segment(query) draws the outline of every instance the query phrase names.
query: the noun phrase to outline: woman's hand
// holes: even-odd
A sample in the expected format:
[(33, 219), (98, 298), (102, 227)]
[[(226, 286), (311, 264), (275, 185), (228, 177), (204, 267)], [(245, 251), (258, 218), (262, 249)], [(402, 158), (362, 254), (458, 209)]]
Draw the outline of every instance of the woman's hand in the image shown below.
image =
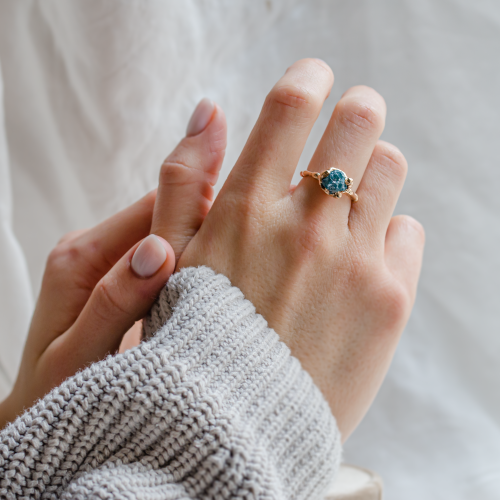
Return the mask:
[[(158, 197), (154, 191), (136, 203), (92, 229), (70, 233), (63, 238), (49, 256), (38, 301), (32, 321), (18, 377), (10, 395), (0, 406), (0, 428), (13, 419), (63, 381), (88, 365), (117, 351), (125, 333), (148, 312), (159, 292), (175, 268), (176, 254), (180, 255), (187, 243), (198, 229), (212, 203), (213, 190), (224, 155), (226, 142), (226, 123), (222, 111), (211, 101), (203, 100), (196, 109), (188, 126), (187, 135), (162, 165)], [(155, 220), (168, 240), (154, 235), (149, 235), (156, 201)]]
[(312, 376), (329, 402), (344, 438), (356, 427), (371, 403), (383, 379), (414, 302), (424, 243), (422, 226), (410, 217), (392, 215), (406, 175), (407, 163), (396, 147), (378, 140), (384, 128), (386, 106), (380, 95), (368, 87), (355, 87), (346, 92), (337, 105), (308, 169), (319, 173), (335, 166), (353, 178), (360, 202), (354, 204), (346, 197), (335, 199), (324, 194), (315, 179), (304, 178), (296, 188), (290, 190), (290, 182), (311, 129), (332, 86), (333, 76), (329, 67), (319, 60), (302, 60), (290, 67), (268, 96), (256, 125), (240, 157), (200, 230), (188, 245), (179, 262), (178, 267), (205, 265), (225, 275), (242, 290)]

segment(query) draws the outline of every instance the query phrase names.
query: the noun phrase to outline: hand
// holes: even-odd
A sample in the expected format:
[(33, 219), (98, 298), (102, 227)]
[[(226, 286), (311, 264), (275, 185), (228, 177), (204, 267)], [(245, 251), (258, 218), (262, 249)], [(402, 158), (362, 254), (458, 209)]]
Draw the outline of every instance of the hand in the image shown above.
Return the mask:
[(308, 169), (319, 173), (335, 166), (354, 179), (360, 202), (352, 204), (347, 196), (337, 200), (323, 193), (315, 179), (304, 178), (296, 188), (290, 188), (290, 183), (307, 138), (333, 83), (333, 74), (327, 64), (317, 60), (302, 60), (291, 66), (268, 95), (260, 116), (243, 151), (200, 230), (188, 245), (177, 267), (206, 265), (228, 277), (256, 307), (311, 375), (329, 402), (344, 438), (352, 432), (370, 405), (383, 379), (414, 302), (424, 243), (423, 229), (418, 222), (407, 216), (391, 217), (406, 176), (407, 162), (396, 147), (378, 140), (384, 127), (386, 106), (381, 96), (368, 87), (355, 87), (346, 92), (337, 105)]
[[(86, 366), (117, 351), (125, 333), (146, 314), (174, 269), (176, 258), (199, 227), (210, 207), (213, 196), (213, 190), (225, 151), (226, 126), (223, 112), (209, 100), (203, 100), (197, 108), (188, 127), (187, 136), (167, 159), (161, 169), (159, 196), (152, 192), (133, 205), (92, 229), (70, 233), (63, 238), (49, 256), (39, 297), (32, 321), (18, 377), (10, 395), (0, 406), (0, 429), (64, 380)], [(168, 237), (170, 244), (164, 239), (150, 234), (156, 200), (155, 219)], [(165, 189), (170, 197), (165, 200)]]

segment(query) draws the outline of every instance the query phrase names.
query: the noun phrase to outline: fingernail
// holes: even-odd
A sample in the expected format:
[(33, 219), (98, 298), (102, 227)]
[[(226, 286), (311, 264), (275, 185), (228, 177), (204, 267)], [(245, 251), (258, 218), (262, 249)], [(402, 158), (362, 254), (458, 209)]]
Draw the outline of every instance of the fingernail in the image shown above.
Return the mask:
[(144, 239), (135, 252), (132, 258), (131, 263), (132, 270), (139, 276), (143, 278), (147, 278), (152, 276), (159, 270), (166, 260), (167, 256), (167, 251), (159, 238), (154, 235), (150, 235)]
[(215, 105), (213, 101), (207, 98), (203, 98), (199, 103), (193, 113), (188, 124), (186, 132), (186, 137), (194, 136), (202, 132), (206, 128), (210, 121), (212, 117), (214, 111)]

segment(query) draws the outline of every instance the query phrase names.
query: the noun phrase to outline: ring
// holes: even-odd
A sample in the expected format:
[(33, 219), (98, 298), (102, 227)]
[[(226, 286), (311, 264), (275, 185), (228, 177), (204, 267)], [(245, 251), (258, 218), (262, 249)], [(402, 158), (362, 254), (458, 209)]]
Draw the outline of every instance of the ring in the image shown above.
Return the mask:
[(352, 191), (351, 187), (353, 183), (353, 179), (348, 177), (343, 171), (335, 168), (332, 168), (321, 173), (308, 171), (301, 171), (300, 174), (303, 177), (312, 177), (318, 180), (320, 187), (326, 194), (336, 198), (341, 198), (343, 193), (344, 194), (348, 195), (353, 202), (358, 202), (358, 195)]

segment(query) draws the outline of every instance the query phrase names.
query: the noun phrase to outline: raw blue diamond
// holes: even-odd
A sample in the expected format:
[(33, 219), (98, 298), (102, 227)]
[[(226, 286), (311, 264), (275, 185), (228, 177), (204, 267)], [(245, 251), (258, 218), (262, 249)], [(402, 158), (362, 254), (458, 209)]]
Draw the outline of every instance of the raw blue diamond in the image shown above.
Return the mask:
[(346, 177), (344, 173), (339, 170), (335, 170), (331, 171), (328, 175), (321, 180), (321, 184), (322, 188), (326, 189), (331, 194), (339, 192), (344, 192), (347, 188), (345, 181), (346, 181)]

